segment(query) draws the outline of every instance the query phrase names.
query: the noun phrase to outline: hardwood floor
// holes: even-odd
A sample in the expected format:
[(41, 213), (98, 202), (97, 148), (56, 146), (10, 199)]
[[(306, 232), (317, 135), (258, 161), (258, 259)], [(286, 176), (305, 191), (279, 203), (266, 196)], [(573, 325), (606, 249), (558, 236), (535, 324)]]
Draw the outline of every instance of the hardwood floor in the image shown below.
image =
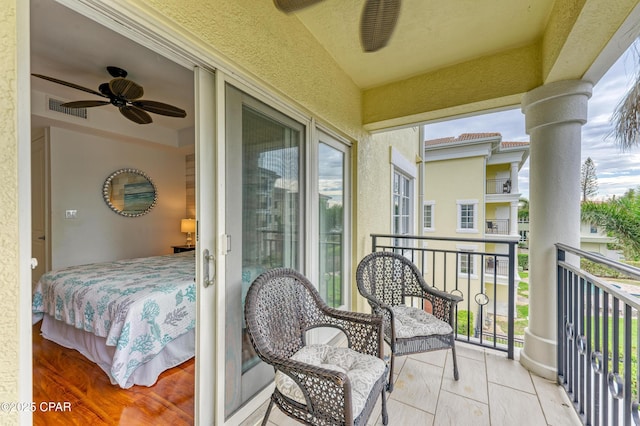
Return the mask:
[(33, 424), (38, 426), (67, 425), (99, 426), (104, 425), (192, 425), (194, 421), (194, 390), (195, 362), (193, 358), (177, 367), (163, 373), (153, 387), (135, 386), (126, 390), (111, 384), (106, 374), (95, 364), (89, 361), (77, 351), (65, 348), (42, 338), (40, 334), (40, 323), (33, 326), (33, 394), (36, 410), (33, 414)]

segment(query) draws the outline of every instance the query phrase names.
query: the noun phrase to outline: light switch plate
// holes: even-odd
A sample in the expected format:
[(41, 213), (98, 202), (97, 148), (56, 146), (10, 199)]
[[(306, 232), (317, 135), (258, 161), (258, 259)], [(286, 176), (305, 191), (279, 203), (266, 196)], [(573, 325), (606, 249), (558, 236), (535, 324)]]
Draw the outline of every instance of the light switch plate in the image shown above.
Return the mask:
[(65, 219), (77, 219), (77, 210), (66, 210), (65, 213)]

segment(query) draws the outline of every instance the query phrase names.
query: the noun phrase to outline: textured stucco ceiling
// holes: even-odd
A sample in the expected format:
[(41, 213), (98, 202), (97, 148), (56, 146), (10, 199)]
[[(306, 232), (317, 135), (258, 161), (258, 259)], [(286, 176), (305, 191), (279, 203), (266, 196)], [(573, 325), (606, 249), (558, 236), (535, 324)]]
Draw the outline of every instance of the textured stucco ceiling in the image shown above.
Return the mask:
[(488, 55), (532, 44), (541, 39), (553, 7), (554, 0), (519, 1), (507, 0), (467, 0), (457, 1), (403, 0), (396, 28), (387, 47), (373, 53), (363, 53), (359, 43), (359, 22), (363, 1), (326, 0), (295, 14), (360, 87), (367, 88), (403, 79)]

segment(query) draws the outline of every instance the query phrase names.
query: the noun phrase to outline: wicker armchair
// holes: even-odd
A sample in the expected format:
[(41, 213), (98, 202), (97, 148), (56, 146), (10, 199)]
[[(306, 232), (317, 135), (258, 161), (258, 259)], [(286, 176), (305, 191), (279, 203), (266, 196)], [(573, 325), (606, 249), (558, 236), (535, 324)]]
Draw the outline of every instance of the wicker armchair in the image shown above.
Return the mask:
[[(256, 278), (248, 290), (245, 306), (245, 317), (250, 340), (258, 356), (265, 362), (274, 366), (276, 386), (262, 424), (266, 424), (274, 403), (287, 415), (305, 424), (316, 425), (365, 425), (375, 405), (378, 396), (382, 396), (382, 418), (385, 425), (388, 421), (385, 393), (388, 369), (383, 359), (382, 320), (379, 316), (337, 310), (327, 306), (309, 281), (295, 270), (281, 268), (265, 272)], [(347, 338), (348, 347), (338, 347), (326, 345), (307, 345), (305, 341), (306, 332), (317, 327), (333, 327), (342, 330)]]
[[(459, 377), (455, 350), (454, 315), (456, 305), (462, 298), (427, 286), (418, 268), (404, 256), (391, 252), (374, 252), (364, 257), (357, 266), (356, 279), (359, 292), (367, 299), (374, 313), (382, 315), (384, 319), (384, 338), (391, 348), (391, 358), (388, 391), (393, 391), (393, 376), (395, 356), (399, 356), (442, 349), (452, 348), (454, 375), (456, 381)], [(432, 314), (427, 313), (423, 308), (425, 301), (431, 302)], [(420, 307), (413, 307), (416, 300), (420, 302)]]

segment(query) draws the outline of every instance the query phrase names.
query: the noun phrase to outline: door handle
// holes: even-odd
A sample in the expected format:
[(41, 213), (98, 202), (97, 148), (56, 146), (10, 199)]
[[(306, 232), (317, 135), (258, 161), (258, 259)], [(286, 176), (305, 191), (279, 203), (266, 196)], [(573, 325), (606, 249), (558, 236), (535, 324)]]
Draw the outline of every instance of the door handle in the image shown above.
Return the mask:
[[(211, 254), (207, 248), (203, 252), (203, 286), (206, 288), (213, 284), (215, 280), (215, 256)], [(211, 279), (209, 273), (210, 263), (212, 266), (213, 271)]]
[(45, 240), (46, 238), (44, 235), (37, 238), (40, 240)]

